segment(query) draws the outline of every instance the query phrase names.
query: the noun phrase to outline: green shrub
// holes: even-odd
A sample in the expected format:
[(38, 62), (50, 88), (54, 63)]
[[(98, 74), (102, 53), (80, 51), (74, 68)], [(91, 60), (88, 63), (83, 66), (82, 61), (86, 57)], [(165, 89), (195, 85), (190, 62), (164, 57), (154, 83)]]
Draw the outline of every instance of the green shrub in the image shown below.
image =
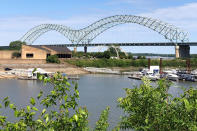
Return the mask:
[(21, 53), (17, 52), (13, 52), (12, 54), (12, 58), (17, 58), (21, 57)]
[(119, 124), (119, 128), (139, 131), (143, 130), (150, 131), (156, 130), (163, 131), (172, 131), (170, 130), (177, 131), (196, 131), (197, 129), (197, 90), (192, 88), (185, 90), (183, 94), (179, 97), (174, 97), (168, 93), (169, 88), (171, 84), (165, 80), (159, 80), (156, 86), (151, 86), (150, 81), (144, 78), (144, 83), (140, 87), (136, 87), (133, 89), (125, 89), (126, 93), (126, 97), (118, 99), (119, 107), (124, 110), (125, 114), (122, 118), (121, 122)]
[(48, 64), (49, 63), (58, 63), (59, 65), (60, 61), (57, 56), (58, 55), (50, 55), (52, 56), (48, 56), (46, 60)]
[[(0, 109), (4, 107), (4, 110), (8, 110), (13, 112), (13, 118), (16, 118), (16, 120), (11, 122), (7, 120), (7, 117), (0, 114), (0, 130), (3, 131), (87, 131), (91, 130), (88, 124), (88, 110), (84, 107), (79, 107), (77, 101), (78, 103), (79, 96), (78, 85), (75, 83), (72, 87), (65, 76), (64, 78), (60, 73), (56, 73), (52, 78), (48, 78), (40, 75), (38, 79), (44, 82), (44, 84), (49, 83), (54, 85), (50, 92), (46, 93), (41, 90), (36, 99), (31, 97), (27, 106), (23, 108), (22, 107), (18, 107), (13, 103), (9, 99), (9, 97), (5, 97), (0, 104)], [(109, 126), (108, 121), (108, 116), (109, 108), (107, 107), (101, 114), (100, 118), (96, 124), (95, 130), (107, 130), (108, 126)]]

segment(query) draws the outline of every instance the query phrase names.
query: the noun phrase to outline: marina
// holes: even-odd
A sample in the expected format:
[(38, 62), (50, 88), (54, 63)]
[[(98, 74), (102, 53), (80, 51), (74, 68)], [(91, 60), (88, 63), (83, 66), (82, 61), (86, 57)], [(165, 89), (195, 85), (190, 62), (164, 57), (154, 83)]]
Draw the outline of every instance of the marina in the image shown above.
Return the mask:
[(154, 81), (164, 78), (168, 80), (175, 81), (184, 81), (197, 82), (197, 74), (195, 73), (194, 72), (196, 71), (193, 71), (193, 73), (187, 73), (186, 71), (174, 70), (165, 70), (161, 73), (156, 72), (158, 71), (158, 69), (155, 73), (155, 70), (143, 69), (143, 71), (135, 72), (134, 72), (128, 76), (128, 78), (133, 79), (140, 80), (144, 77), (146, 77), (151, 80)]

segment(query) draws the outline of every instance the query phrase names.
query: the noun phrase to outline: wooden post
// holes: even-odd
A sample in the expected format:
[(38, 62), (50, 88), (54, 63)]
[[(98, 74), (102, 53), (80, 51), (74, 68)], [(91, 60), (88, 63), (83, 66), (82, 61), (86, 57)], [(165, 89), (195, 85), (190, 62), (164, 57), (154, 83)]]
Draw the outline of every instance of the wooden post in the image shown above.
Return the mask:
[(152, 59), (148, 58), (148, 68), (150, 71), (151, 60)]
[(160, 66), (159, 64), (160, 68), (160, 74), (162, 74), (162, 58), (160, 58)]

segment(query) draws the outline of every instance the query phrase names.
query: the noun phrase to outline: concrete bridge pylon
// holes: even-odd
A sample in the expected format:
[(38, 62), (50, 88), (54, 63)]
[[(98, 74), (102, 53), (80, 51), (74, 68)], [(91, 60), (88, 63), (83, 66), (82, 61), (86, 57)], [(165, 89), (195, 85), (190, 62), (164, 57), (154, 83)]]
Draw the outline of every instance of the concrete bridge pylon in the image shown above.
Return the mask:
[(175, 50), (176, 58), (190, 58), (190, 46), (188, 45), (175, 45)]

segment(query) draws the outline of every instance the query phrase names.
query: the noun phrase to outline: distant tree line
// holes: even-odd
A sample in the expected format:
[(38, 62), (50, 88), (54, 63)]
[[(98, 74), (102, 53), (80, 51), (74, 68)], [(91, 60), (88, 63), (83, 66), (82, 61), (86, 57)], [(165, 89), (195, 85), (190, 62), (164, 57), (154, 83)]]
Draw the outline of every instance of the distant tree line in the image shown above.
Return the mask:
[[(115, 49), (111, 47), (111, 49), (110, 47), (107, 51), (101, 52), (90, 52), (86, 53), (82, 52), (73, 52), (72, 55), (73, 57), (82, 58), (107, 58), (105, 59), (116, 58), (117, 56), (117, 54)], [(133, 57), (132, 53), (127, 53), (123, 52), (119, 49), (117, 49), (119, 56), (120, 59), (133, 59)], [(146, 58), (144, 57), (138, 57), (141, 58)]]
[[(72, 60), (67, 60), (65, 61), (71, 64), (75, 65), (79, 67), (98, 67), (100, 68), (105, 67), (131, 67), (129, 66), (136, 67), (148, 67), (148, 59), (70, 59)], [(186, 62), (186, 60), (182, 59), (175, 59), (171, 60), (163, 60), (162, 62), (162, 66), (165, 67), (185, 68), (187, 67)], [(197, 68), (197, 60), (196, 58), (192, 58), (190, 61), (191, 68)], [(151, 61), (151, 65), (158, 65), (160, 64), (160, 60), (158, 59), (154, 59), (152, 60)]]
[(9, 46), (0, 46), (0, 50), (20, 50), (22, 46), (22, 45), (26, 45), (26, 42), (18, 41), (13, 41), (11, 42), (10, 42)]

